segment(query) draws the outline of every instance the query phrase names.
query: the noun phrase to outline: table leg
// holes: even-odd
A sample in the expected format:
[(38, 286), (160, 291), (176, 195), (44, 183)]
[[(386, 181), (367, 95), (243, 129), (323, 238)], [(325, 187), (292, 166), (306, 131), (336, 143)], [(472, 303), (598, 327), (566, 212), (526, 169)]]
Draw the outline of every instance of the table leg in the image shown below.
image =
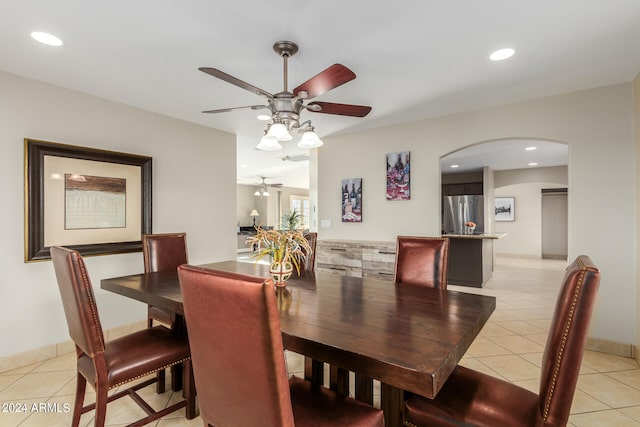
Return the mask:
[(324, 385), (324, 367), (322, 362), (313, 359), (309, 357), (305, 357), (304, 362), (304, 375), (306, 380), (310, 381), (316, 385)]
[[(192, 361), (187, 361), (186, 364), (188, 364), (187, 369), (187, 373), (188, 377), (186, 382), (184, 385), (183, 395), (186, 399), (186, 396), (195, 396), (196, 392), (195, 387), (195, 383), (192, 366)], [(185, 408), (185, 412), (186, 418), (190, 420), (196, 418), (197, 414), (195, 399), (193, 399), (193, 404), (189, 404), (188, 400)]]
[(156, 393), (161, 394), (165, 391), (165, 383), (166, 375), (165, 370), (161, 370), (156, 373), (157, 377), (156, 389)]
[[(171, 372), (171, 391), (178, 391), (182, 390), (183, 380), (183, 367), (182, 363), (177, 365), (174, 365), (170, 368)], [(171, 328), (175, 334), (187, 334), (185, 320), (182, 315), (176, 314), (173, 324), (172, 323)]]
[(400, 427), (402, 424), (402, 409), (404, 402), (404, 391), (395, 387), (382, 383), (381, 384), (381, 409), (383, 410), (385, 419), (385, 427)]
[(330, 388), (340, 394), (348, 396), (349, 394), (349, 371), (335, 366), (330, 366)]
[(371, 405), (373, 404), (373, 380), (370, 378), (357, 373), (355, 373), (355, 398), (358, 400)]
[(182, 390), (183, 378), (183, 368), (182, 364), (177, 364), (179, 365), (174, 365), (170, 367), (171, 373), (171, 391), (178, 391)]

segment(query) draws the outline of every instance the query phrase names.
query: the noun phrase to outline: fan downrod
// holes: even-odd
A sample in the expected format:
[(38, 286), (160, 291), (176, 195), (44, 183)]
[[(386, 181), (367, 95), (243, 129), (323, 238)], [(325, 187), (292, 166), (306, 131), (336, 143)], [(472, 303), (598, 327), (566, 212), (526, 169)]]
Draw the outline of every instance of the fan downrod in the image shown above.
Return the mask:
[(298, 46), (296, 43), (289, 41), (279, 41), (273, 44), (273, 49), (279, 56), (284, 57), (290, 57), (294, 55), (298, 52)]

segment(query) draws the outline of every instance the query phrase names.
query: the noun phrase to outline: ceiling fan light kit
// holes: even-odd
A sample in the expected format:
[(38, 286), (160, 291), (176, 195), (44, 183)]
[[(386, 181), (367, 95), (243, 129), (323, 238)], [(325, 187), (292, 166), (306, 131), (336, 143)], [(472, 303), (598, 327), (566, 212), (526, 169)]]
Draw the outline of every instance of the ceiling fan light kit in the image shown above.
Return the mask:
[(280, 123), (274, 123), (269, 125), (268, 130), (266, 136), (267, 137), (273, 138), (279, 141), (289, 141), (293, 139), (287, 128), (284, 124)]
[(321, 141), (315, 132), (311, 131), (305, 131), (303, 134), (301, 139), (298, 144), (298, 147), (306, 149), (316, 148), (323, 145), (323, 141)]
[(259, 185), (257, 189), (254, 194), (254, 196), (260, 196), (265, 197), (270, 196), (270, 194), (268, 190), (268, 187), (274, 187), (279, 188), (283, 185), (279, 183), (273, 184), (267, 184), (265, 180), (266, 180), (266, 177), (261, 177), (262, 181)]
[(256, 148), (260, 150), (273, 151), (281, 148), (279, 141), (288, 141), (293, 139), (292, 133), (302, 133), (302, 138), (298, 144), (299, 148), (316, 148), (323, 144), (315, 132), (310, 120), (299, 123), (301, 111), (305, 109), (312, 112), (357, 117), (364, 117), (371, 111), (371, 107), (365, 106), (324, 102), (313, 102), (305, 105), (303, 101), (312, 99), (356, 78), (355, 73), (343, 65), (339, 64), (334, 64), (289, 92), (288, 87), (288, 58), (297, 53), (298, 47), (296, 43), (289, 41), (278, 41), (273, 46), (273, 50), (283, 58), (283, 72), (284, 87), (283, 91), (273, 94), (252, 85), (214, 68), (202, 67), (199, 70), (241, 88), (267, 98), (267, 105), (256, 105), (203, 111), (203, 113), (216, 113), (227, 112), (240, 109), (269, 109), (271, 113), (271, 121), (268, 125), (266, 133)]
[(276, 138), (271, 137), (267, 135), (263, 136), (260, 142), (257, 146), (256, 148), (263, 151), (274, 151), (282, 149), (281, 145)]

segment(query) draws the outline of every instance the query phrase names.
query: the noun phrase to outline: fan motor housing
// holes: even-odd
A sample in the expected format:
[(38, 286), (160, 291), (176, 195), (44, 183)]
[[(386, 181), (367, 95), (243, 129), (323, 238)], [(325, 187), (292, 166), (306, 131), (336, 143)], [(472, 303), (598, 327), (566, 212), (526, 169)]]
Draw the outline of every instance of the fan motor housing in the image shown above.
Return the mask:
[(298, 52), (298, 46), (296, 43), (289, 41), (279, 41), (273, 44), (273, 49), (276, 53), (282, 57), (286, 56), (290, 57), (294, 55)]

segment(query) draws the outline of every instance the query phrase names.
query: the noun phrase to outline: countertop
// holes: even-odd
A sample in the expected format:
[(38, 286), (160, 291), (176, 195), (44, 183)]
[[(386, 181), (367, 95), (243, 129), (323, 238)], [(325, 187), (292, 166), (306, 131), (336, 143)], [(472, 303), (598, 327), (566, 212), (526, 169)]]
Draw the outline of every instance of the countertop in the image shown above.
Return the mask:
[(456, 238), (467, 239), (499, 239), (507, 235), (509, 233), (493, 233), (489, 234), (443, 234), (442, 237)]

